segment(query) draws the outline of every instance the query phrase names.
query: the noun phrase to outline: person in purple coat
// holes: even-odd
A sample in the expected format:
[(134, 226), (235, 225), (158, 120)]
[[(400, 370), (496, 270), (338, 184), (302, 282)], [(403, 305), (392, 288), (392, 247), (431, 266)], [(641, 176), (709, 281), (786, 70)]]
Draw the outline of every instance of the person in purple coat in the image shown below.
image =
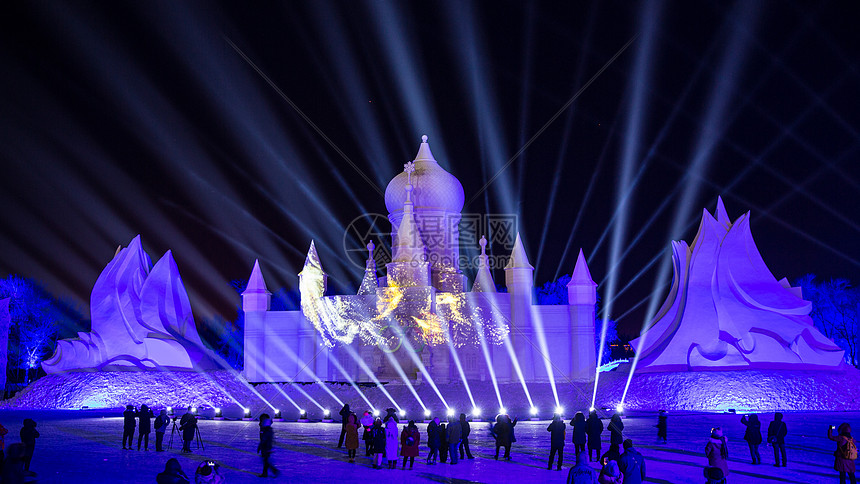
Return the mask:
[(851, 484), (856, 484), (855, 472), (856, 472), (855, 460), (857, 457), (857, 448), (855, 440), (851, 437), (851, 429), (850, 424), (846, 422), (839, 425), (836, 436), (833, 435), (834, 426), (828, 427), (827, 438), (837, 443), (837, 447), (834, 453), (835, 457), (834, 469), (839, 472), (840, 478), (840, 484), (846, 484), (846, 475), (850, 480)]
[(724, 478), (729, 475), (728, 464), (727, 465), (728, 453), (727, 442), (720, 428), (718, 427), (713, 429), (711, 435), (705, 448), (705, 453), (709, 462), (709, 467), (716, 467), (722, 470)]

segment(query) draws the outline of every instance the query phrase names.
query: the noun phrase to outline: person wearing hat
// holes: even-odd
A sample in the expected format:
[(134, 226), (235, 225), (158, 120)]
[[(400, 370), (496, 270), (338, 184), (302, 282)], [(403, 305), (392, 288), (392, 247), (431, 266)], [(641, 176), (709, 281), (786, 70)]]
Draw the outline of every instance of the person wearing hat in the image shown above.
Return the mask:
[(719, 427), (712, 429), (711, 435), (705, 448), (705, 453), (708, 459), (709, 467), (716, 467), (722, 470), (724, 477), (729, 475), (727, 462), (728, 456), (727, 441)]
[(598, 477), (598, 484), (623, 484), (624, 476), (615, 460), (611, 460), (605, 465), (603, 467)]
[(190, 453), (192, 452), (190, 447), (191, 443), (195, 437), (197, 426), (197, 420), (192, 412), (193, 406), (188, 406), (185, 414), (183, 414), (180, 420), (180, 424), (179, 429), (182, 433), (183, 444), (182, 451), (184, 453)]
[(589, 464), (589, 458), (584, 450), (576, 454), (576, 464), (568, 470), (567, 484), (595, 484), (598, 478), (596, 473)]

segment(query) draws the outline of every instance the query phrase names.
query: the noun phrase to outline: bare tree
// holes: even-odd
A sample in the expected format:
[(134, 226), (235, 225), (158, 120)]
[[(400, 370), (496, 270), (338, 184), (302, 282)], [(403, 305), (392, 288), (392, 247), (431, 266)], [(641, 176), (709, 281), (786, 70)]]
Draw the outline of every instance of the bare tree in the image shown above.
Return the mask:
[(802, 287), (804, 298), (812, 302), (812, 310), (810, 315), (818, 329), (846, 351), (846, 361), (855, 366), (860, 365), (860, 289), (852, 287), (849, 281), (844, 279), (836, 279), (821, 283), (816, 283), (814, 275), (809, 274), (799, 279), (796, 284)]

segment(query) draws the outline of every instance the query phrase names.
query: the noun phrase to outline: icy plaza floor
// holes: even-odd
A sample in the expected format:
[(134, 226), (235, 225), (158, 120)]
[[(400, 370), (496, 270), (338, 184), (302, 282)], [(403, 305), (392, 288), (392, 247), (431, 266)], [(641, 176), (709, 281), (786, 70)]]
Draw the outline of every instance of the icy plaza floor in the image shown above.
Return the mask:
[[(178, 458), (184, 470), (191, 476), (199, 463), (212, 458), (222, 465), (229, 483), (260, 482), (261, 460), (255, 452), (258, 439), (257, 421), (200, 421), (199, 427), (205, 448), (187, 456), (179, 453), (179, 437), (175, 435), (173, 449), (162, 453), (154, 453), (154, 433), (149, 452), (121, 450), (122, 419), (118, 417), (97, 417), (93, 412), (1, 411), (0, 422), (10, 430), (5, 443), (16, 442), (21, 420), (27, 417), (37, 420), (40, 433), (31, 469), (37, 472), (40, 483), (153, 483), (169, 457)], [(549, 445), (548, 421), (520, 421), (515, 430), (518, 441), (512, 448), (513, 461), (493, 461), (494, 447), (486, 422), (473, 422), (470, 442), (476, 459), (460, 461), (455, 467), (449, 464), (426, 465), (425, 424), (418, 424), (422, 434), (421, 452), (413, 470), (374, 470), (361, 449), (356, 464), (348, 464), (345, 449), (335, 449), (340, 427), (337, 423), (317, 423), (275, 422), (277, 448), (273, 463), (283, 472), (279, 480), (286, 482), (442, 482), (455, 483), (478, 482), (565, 482), (567, 470), (574, 462), (573, 445), (567, 444), (563, 472), (546, 470)], [(834, 444), (826, 438), (826, 427), (846, 421), (860, 425), (860, 412), (847, 413), (787, 413), (789, 468), (774, 468), (771, 448), (762, 444), (761, 451), (765, 465), (751, 466), (739, 415), (688, 413), (669, 415), (669, 444), (655, 444), (655, 414), (638, 414), (625, 418), (624, 436), (632, 438), (647, 461), (647, 483), (703, 483), (702, 469), (706, 462), (703, 451), (711, 426), (721, 426), (729, 439), (731, 475), (728, 482), (744, 483), (789, 482), (805, 483), (834, 482), (838, 475), (832, 470)], [(770, 422), (772, 415), (764, 414), (763, 428)], [(607, 431), (604, 435), (604, 452), (608, 446)]]

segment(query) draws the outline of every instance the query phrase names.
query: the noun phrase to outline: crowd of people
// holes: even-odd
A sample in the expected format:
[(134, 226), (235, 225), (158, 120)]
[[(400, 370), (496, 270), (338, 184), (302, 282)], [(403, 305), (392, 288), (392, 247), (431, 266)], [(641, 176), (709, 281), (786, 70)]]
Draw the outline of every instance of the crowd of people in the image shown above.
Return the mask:
[[(369, 410), (364, 412), (360, 420), (346, 403), (339, 413), (342, 418), (342, 428), (337, 448), (346, 447), (349, 463), (354, 463), (360, 439), (365, 442), (365, 456), (373, 458), (373, 468), (382, 469), (384, 460), (386, 469), (396, 469), (398, 462), (402, 456), (402, 469), (406, 469), (407, 462), (410, 470), (414, 468), (414, 459), (418, 457), (421, 440), (421, 434), (414, 420), (410, 420), (401, 430), (397, 429), (400, 420), (394, 408), (387, 409), (385, 417), (375, 417)], [(457, 464), (460, 459), (473, 459), (468, 443), (468, 439), (471, 429), (465, 414), (460, 414), (459, 418), (450, 415), (445, 423), (437, 417), (430, 421), (427, 427), (427, 445), (430, 450), (425, 462), (429, 465), (434, 465), (438, 462), (447, 463), (450, 455), (450, 464)]]
[[(411, 469), (424, 444), (427, 449), (426, 464), (449, 463), (454, 466), (462, 459), (474, 459), (468, 443), (473, 429), (465, 413), (443, 420), (436, 416), (427, 425), (425, 438), (413, 419), (400, 426), (400, 419), (395, 409), (386, 409), (385, 416), (375, 416), (369, 409), (360, 417), (346, 404), (339, 413), (343, 421), (337, 447), (346, 447), (348, 463), (355, 463), (360, 442), (364, 441), (365, 456), (370, 458), (374, 469), (396, 469), (400, 461), (402, 470)], [(569, 423), (577, 463), (569, 469), (567, 480), (568, 484), (640, 484), (646, 478), (646, 461), (631, 439), (624, 437), (624, 422), (620, 414), (613, 414), (605, 426), (595, 411), (590, 411), (587, 418), (583, 412), (577, 412)], [(836, 443), (834, 470), (840, 473), (840, 484), (856, 484), (855, 467), (857, 449), (849, 423), (828, 427), (827, 437)], [(714, 427), (704, 447), (704, 456), (708, 460), (703, 472), (707, 484), (724, 484), (730, 473), (728, 465), (728, 442), (721, 428)], [(148, 450), (148, 436), (154, 414), (143, 404), (139, 410), (129, 405), (124, 413), (123, 449), (132, 449), (135, 427), (138, 427), (137, 449)], [(512, 444), (516, 443), (515, 428), (519, 419), (500, 413), (489, 425), (489, 433), (495, 445), (494, 459), (511, 460)], [(566, 422), (556, 413), (548, 426), (550, 448), (547, 470), (562, 470), (564, 448), (568, 438)], [(789, 430), (782, 414), (777, 412), (767, 428), (766, 441), (773, 449), (775, 467), (787, 467), (785, 440)], [(271, 416), (264, 414), (259, 417), (260, 438), (257, 450), (263, 461), (262, 477), (280, 474), (271, 461), (274, 444), (274, 434)], [(754, 466), (763, 463), (759, 447), (764, 442), (759, 415), (743, 415), (740, 422), (745, 428), (744, 437)], [(27, 418), (21, 431), (21, 449), (9, 448), (7, 453), (16, 455), (15, 470), (28, 471), (36, 437), (35, 422)], [(190, 406), (181, 418), (179, 428), (183, 441), (183, 452), (191, 452), (190, 446), (197, 430), (197, 421)], [(158, 484), (190, 482), (176, 459), (171, 458), (158, 478)], [(215, 483), (224, 482), (217, 463), (208, 460), (198, 467), (195, 477), (197, 483)], [(155, 419), (156, 451), (162, 451), (163, 438), (171, 419), (163, 409)], [(660, 410), (656, 426), (658, 443), (668, 443), (668, 412)], [(609, 433), (609, 448), (602, 453), (602, 436), (607, 429)], [(3, 450), (2, 438), (8, 431), (0, 425), (0, 458)], [(599, 462), (599, 471), (591, 467), (592, 462)]]
[[(138, 410), (134, 405), (127, 405), (123, 415), (123, 429), (122, 446), (123, 450), (134, 450), (134, 437), (135, 429), (138, 428), (138, 433), (136, 449), (140, 451), (142, 442), (144, 451), (148, 451), (149, 437), (153, 428), (152, 418), (154, 418), (154, 429), (156, 434), (155, 443), (155, 452), (161, 452), (165, 450), (163, 444), (165, 435), (171, 420), (166, 409), (161, 409), (159, 415), (155, 416), (151, 409), (143, 403)], [(191, 443), (197, 435), (197, 420), (192, 411), (193, 407), (189, 406), (181, 417), (179, 425), (176, 427), (174, 418), (174, 430), (180, 431), (182, 442), (182, 453), (191, 453)]]
[[(587, 418), (579, 411), (570, 422), (576, 454), (576, 465), (569, 470), (568, 483), (641, 483), (645, 478), (645, 460), (633, 446), (632, 439), (623, 439), (624, 422), (619, 414), (613, 415), (608, 424), (610, 435), (610, 446), (607, 452), (601, 455), (601, 437), (606, 427), (593, 410)], [(365, 456), (371, 458), (374, 469), (396, 469), (402, 457), (401, 468), (405, 470), (408, 462), (410, 471), (421, 447), (422, 435), (413, 419), (401, 428), (397, 427), (400, 422), (395, 409), (388, 408), (384, 417), (374, 417), (370, 410), (364, 412), (361, 418), (346, 405), (341, 409), (342, 425), (337, 447), (346, 447), (348, 463), (355, 463), (359, 440), (365, 441)], [(466, 414), (461, 413), (458, 418), (452, 415), (442, 422), (439, 417), (432, 418), (426, 426), (427, 465), (434, 465), (440, 462), (455, 465), (462, 459), (473, 459), (469, 444), (471, 426)], [(512, 445), (517, 441), (515, 431), (518, 419), (499, 413), (488, 431), (495, 444), (494, 460), (510, 461)], [(550, 433), (550, 454), (547, 469), (551, 470), (555, 462), (557, 470), (562, 470), (564, 448), (567, 437), (566, 423), (556, 414), (546, 430)], [(590, 466), (589, 462), (601, 462), (602, 469), (598, 475)], [(665, 417), (660, 432), (665, 436)]]

